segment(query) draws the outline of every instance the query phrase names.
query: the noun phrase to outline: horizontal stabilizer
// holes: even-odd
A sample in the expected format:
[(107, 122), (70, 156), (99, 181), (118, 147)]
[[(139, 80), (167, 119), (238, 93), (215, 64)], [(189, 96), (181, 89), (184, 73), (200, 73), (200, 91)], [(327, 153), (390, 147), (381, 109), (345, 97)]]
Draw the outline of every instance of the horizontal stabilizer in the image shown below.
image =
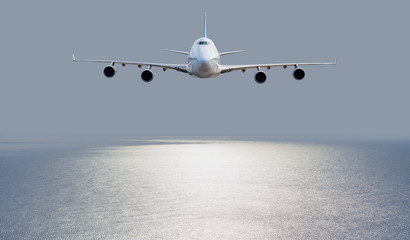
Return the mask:
[(221, 56), (226, 55), (240, 53), (245, 52), (245, 50), (240, 50), (236, 51), (224, 52), (220, 53)]
[(181, 54), (187, 55), (190, 53), (183, 51), (173, 50), (169, 49), (165, 49), (165, 51), (176, 53)]

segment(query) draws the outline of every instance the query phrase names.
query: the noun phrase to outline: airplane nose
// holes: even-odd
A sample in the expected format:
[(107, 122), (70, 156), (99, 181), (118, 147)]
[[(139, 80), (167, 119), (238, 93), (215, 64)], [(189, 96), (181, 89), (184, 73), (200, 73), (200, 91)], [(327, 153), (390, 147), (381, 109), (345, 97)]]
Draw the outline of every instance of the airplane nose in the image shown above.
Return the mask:
[(208, 77), (216, 72), (215, 65), (212, 61), (196, 61), (193, 66), (193, 71), (194, 71), (196, 76), (203, 77)]
[(206, 61), (202, 61), (201, 63), (200, 61), (200, 67), (199, 67), (201, 71), (202, 71), (206, 72), (210, 70), (212, 66), (210, 65), (212, 64)]

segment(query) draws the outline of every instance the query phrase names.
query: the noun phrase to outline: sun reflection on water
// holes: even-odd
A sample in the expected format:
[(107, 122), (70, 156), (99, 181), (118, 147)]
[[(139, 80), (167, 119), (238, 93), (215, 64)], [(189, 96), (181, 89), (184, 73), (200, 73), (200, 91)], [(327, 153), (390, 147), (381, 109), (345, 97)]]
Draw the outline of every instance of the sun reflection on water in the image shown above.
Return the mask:
[[(122, 211), (134, 214), (137, 221), (151, 222), (148, 225), (162, 231), (172, 231), (171, 227), (183, 228), (189, 232), (212, 232), (211, 236), (218, 237), (224, 236), (230, 232), (255, 231), (260, 227), (267, 224), (286, 224), (282, 219), (291, 212), (294, 216), (300, 210), (296, 204), (304, 193), (297, 181), (301, 180), (297, 173), (304, 169), (300, 154), (293, 154), (290, 149), (296, 150), (294, 144), (235, 141), (208, 141), (182, 142), (178, 141), (164, 143), (159, 141), (154, 144), (111, 147), (100, 152), (103, 162), (109, 166), (112, 175), (110, 184), (114, 184), (123, 189), (117, 189), (118, 195), (122, 202), (131, 202), (121, 206)], [(228, 226), (235, 228), (227, 231)]]

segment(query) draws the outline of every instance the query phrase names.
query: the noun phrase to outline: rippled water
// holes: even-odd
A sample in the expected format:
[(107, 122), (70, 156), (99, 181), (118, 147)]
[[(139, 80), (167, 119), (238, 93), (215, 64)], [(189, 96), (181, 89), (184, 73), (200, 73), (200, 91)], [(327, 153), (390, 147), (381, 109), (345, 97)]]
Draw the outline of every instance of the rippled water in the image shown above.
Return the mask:
[(129, 141), (108, 146), (82, 146), (0, 142), (0, 239), (410, 239), (410, 143), (303, 143), (255, 141), (168, 140), (154, 141)]

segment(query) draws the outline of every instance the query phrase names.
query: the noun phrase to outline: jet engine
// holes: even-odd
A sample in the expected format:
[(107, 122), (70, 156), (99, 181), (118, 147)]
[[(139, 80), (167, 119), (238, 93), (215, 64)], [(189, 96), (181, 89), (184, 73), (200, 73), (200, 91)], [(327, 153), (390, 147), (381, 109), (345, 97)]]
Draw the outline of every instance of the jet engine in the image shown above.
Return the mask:
[(304, 70), (303, 70), (300, 68), (296, 68), (293, 73), (293, 76), (295, 80), (301, 80), (305, 77), (305, 73)]
[(104, 68), (104, 75), (108, 78), (110, 78), (114, 76), (116, 72), (115, 68), (112, 66), (108, 66)]
[(262, 71), (258, 71), (255, 75), (255, 77), (254, 78), (257, 83), (261, 84), (265, 82), (267, 78), (267, 77), (266, 73)]
[(153, 74), (151, 70), (148, 69), (144, 70), (141, 74), (141, 79), (145, 82), (149, 82), (153, 80)]

